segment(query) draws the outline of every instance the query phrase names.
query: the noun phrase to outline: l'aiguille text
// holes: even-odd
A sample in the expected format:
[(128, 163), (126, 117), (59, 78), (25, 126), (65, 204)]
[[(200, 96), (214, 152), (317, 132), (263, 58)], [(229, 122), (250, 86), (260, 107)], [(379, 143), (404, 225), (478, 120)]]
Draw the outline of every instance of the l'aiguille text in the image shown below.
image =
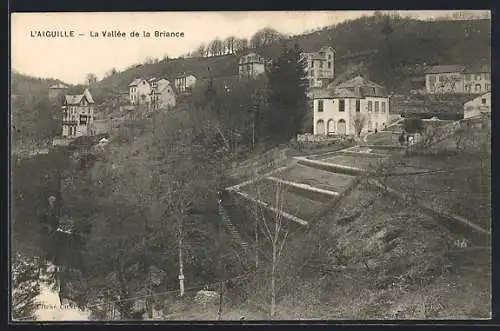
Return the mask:
[(71, 30), (31, 30), (30, 33), (32, 38), (71, 38), (75, 37), (75, 31)]

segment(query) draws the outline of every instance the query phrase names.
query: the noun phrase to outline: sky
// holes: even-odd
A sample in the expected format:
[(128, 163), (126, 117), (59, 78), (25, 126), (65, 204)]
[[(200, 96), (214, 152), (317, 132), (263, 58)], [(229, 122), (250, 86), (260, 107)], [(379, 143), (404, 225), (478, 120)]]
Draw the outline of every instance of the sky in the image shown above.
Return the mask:
[[(12, 69), (27, 75), (45, 78), (56, 78), (70, 84), (84, 83), (86, 73), (95, 73), (100, 80), (112, 67), (120, 71), (132, 65), (144, 62), (147, 57), (162, 58), (166, 55), (172, 58), (194, 51), (201, 43), (205, 43), (218, 37), (223, 39), (231, 35), (241, 38), (249, 38), (257, 31), (265, 27), (271, 27), (284, 34), (296, 34), (367, 15), (372, 15), (374, 11), (317, 11), (243, 12), (155, 12), (75, 13), (11, 13), (11, 61)], [(451, 11), (397, 11), (402, 16), (409, 16), (422, 19), (430, 19), (450, 15)], [(48, 31), (74, 31), (75, 36), (71, 38), (36, 37), (36, 31)], [(154, 37), (154, 31), (177, 32), (184, 32), (184, 37), (172, 38)], [(101, 36), (103, 30), (125, 32), (127, 37), (109, 39)], [(129, 37), (134, 30), (140, 33), (140, 37)], [(485, 13), (485, 11), (461, 11), (461, 13)], [(150, 37), (142, 36), (143, 30), (151, 33)], [(91, 31), (98, 33), (99, 37), (91, 37)]]

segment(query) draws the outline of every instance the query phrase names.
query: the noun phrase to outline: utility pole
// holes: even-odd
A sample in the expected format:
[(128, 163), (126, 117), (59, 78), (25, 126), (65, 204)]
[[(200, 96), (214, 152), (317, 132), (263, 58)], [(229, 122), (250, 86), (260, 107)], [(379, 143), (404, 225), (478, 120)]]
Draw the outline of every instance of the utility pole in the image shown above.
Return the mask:
[[(221, 221), (219, 224), (219, 261), (218, 266), (220, 275), (219, 288), (219, 303), (218, 316), (218, 320), (222, 320), (223, 295), (225, 272), (225, 268), (222, 259), (223, 259), (222, 238), (222, 228), (224, 220), (222, 218), (222, 214), (221, 217)], [(222, 210), (222, 194), (221, 194), (218, 200), (219, 206)]]
[(178, 275), (180, 286), (180, 296), (183, 297), (184, 293), (184, 277), (183, 270), (182, 251), (182, 240), (180, 240), (179, 253), (179, 257), (180, 265), (179, 263), (180, 268), (179, 273), (179, 277)]

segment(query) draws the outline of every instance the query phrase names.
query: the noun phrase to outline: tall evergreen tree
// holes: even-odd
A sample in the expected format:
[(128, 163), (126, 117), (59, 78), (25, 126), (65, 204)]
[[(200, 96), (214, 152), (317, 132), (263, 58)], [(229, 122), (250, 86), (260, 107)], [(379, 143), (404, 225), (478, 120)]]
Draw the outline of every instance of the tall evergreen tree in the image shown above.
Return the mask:
[(301, 130), (304, 119), (307, 112), (306, 95), (307, 81), (305, 77), (305, 62), (301, 55), (302, 51), (297, 44), (293, 48), (289, 48), (284, 45), (283, 53), (272, 63), (269, 74), (269, 104), (272, 110), (269, 121), (271, 134), (277, 138), (287, 141), (294, 136)]

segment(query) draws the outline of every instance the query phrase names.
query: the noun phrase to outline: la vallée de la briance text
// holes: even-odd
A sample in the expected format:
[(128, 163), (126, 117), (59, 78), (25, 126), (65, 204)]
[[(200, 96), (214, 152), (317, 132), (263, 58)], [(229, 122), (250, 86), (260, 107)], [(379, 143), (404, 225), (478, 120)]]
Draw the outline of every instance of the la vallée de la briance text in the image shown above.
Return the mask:
[[(128, 36), (135, 37), (139, 37), (141, 36), (148, 37), (152, 36), (157, 37), (184, 37), (184, 32), (177, 32), (155, 31), (152, 33), (145, 31), (140, 32), (133, 31), (128, 34), (122, 31), (116, 30), (104, 30), (99, 32), (95, 31), (90, 31), (89, 33), (90, 37), (119, 38), (123, 38)], [(36, 31), (31, 31), (31, 37), (36, 38), (70, 38), (75, 37), (76, 34), (74, 30), (40, 30)]]

